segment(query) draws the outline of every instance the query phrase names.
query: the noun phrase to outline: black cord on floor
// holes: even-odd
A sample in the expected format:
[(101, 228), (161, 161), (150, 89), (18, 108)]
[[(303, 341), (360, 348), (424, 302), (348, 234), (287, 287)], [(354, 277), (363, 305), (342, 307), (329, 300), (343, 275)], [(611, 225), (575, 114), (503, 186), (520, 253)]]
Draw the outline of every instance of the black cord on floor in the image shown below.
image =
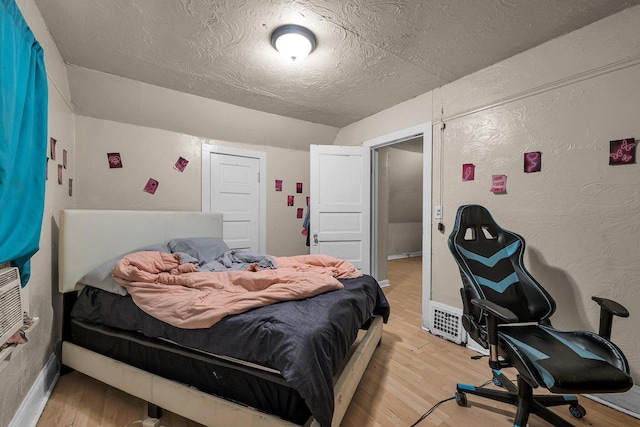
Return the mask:
[[(437, 408), (437, 407), (446, 402), (455, 399), (455, 395), (451, 397), (447, 398), (440, 401), (435, 404), (425, 413), (415, 422), (409, 427), (414, 427), (421, 422)], [(487, 385), (492, 382), (492, 380), (488, 380), (480, 386), (477, 388), (483, 387)]]
[(439, 406), (443, 403), (455, 399), (455, 395), (446, 399), (440, 401), (435, 404), (413, 424), (409, 427), (414, 427), (422, 421), (429, 415)]

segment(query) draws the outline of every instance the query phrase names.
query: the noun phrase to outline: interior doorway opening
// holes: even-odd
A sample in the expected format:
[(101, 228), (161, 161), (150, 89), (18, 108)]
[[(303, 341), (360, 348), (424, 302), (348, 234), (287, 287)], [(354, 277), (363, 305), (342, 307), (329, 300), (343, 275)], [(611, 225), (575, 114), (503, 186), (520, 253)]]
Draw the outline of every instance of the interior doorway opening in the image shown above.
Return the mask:
[[(427, 122), (367, 141), (363, 145), (371, 149), (372, 172), (371, 247), (371, 272), (383, 286), (393, 285), (387, 277), (387, 264), (389, 256), (422, 255), (421, 287), (422, 303), (422, 327), (429, 329), (429, 318), (431, 295), (431, 218), (432, 204), (431, 198), (432, 132), (431, 122)], [(421, 251), (405, 251), (398, 254), (388, 253), (399, 250), (399, 246), (393, 246), (401, 242), (403, 233), (419, 237), (417, 244)], [(420, 156), (422, 172), (420, 177), (413, 177), (421, 183), (413, 182), (409, 188), (401, 188), (411, 181), (409, 168), (402, 169), (403, 162), (417, 163)], [(401, 176), (392, 187), (390, 181), (394, 179), (392, 169), (398, 169), (397, 174)], [(421, 197), (416, 208), (421, 214), (415, 214), (416, 191), (421, 191)], [(412, 204), (411, 210), (405, 205), (405, 212), (401, 212), (403, 206), (394, 206), (399, 203)], [(391, 244), (388, 236), (393, 233)]]
[[(420, 257), (422, 252), (423, 216), (422, 208), (423, 200), (423, 136), (419, 136), (377, 149), (377, 186), (376, 209), (378, 214), (377, 227), (377, 254), (377, 279), (386, 281), (389, 279), (387, 261), (403, 258)], [(415, 277), (420, 277), (419, 271)], [(420, 279), (418, 286), (422, 283)], [(420, 264), (411, 264), (415, 266)]]

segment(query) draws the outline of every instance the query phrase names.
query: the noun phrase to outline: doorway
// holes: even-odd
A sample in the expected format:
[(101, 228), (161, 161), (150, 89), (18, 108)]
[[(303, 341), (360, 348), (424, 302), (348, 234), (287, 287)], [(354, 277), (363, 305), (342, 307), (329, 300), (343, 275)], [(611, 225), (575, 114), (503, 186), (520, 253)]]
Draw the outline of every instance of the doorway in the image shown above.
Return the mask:
[[(388, 276), (385, 261), (422, 256), (423, 214), (422, 210), (423, 188), (423, 139), (421, 135), (414, 138), (383, 147), (376, 150), (378, 159), (377, 182), (378, 193), (377, 202), (378, 221), (377, 250), (378, 267), (377, 274), (378, 280), (387, 280)], [(418, 277), (421, 273), (417, 271), (414, 277)], [(420, 265), (413, 262), (414, 267)]]
[(372, 273), (376, 278), (381, 277), (381, 285), (389, 285), (388, 278), (382, 278), (381, 274), (386, 276), (386, 266), (389, 254), (387, 248), (388, 242), (383, 243), (385, 247), (381, 247), (380, 235), (385, 233), (385, 221), (389, 221), (388, 217), (384, 219), (384, 209), (378, 209), (381, 204), (380, 198), (386, 196), (379, 190), (380, 178), (381, 149), (388, 147), (392, 148), (398, 144), (407, 143), (417, 144), (417, 141), (422, 140), (422, 228), (421, 232), (422, 272), (422, 324), (423, 328), (429, 329), (429, 319), (431, 296), (431, 223), (430, 219), (432, 208), (431, 192), (432, 182), (431, 170), (432, 164), (432, 130), (431, 121), (422, 124), (391, 133), (365, 142), (363, 145), (371, 149), (372, 159), (372, 209), (371, 213), (372, 221), (372, 233), (371, 237), (372, 245), (371, 253)]

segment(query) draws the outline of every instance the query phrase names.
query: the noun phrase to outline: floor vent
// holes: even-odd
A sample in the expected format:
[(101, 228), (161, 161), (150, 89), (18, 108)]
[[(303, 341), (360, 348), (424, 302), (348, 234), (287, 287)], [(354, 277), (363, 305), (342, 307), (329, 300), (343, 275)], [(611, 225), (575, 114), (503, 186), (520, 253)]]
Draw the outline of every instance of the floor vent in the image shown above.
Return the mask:
[(462, 311), (458, 309), (439, 303), (431, 301), (430, 306), (431, 306), (430, 319), (431, 326), (430, 331), (433, 334), (441, 337), (458, 344), (462, 344), (466, 343), (466, 331), (463, 329), (461, 320), (462, 318)]

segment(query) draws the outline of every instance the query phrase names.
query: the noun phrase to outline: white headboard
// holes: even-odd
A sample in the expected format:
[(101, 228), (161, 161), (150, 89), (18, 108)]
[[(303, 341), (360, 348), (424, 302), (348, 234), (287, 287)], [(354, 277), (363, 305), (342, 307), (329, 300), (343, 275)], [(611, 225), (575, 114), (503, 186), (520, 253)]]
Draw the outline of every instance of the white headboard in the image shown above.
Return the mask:
[(59, 279), (59, 291), (64, 293), (75, 290), (77, 281), (88, 272), (108, 260), (121, 254), (150, 244), (165, 243), (174, 238), (201, 237), (223, 237), (223, 218), (221, 213), (165, 211), (86, 210), (78, 209), (65, 209), (60, 212), (59, 251), (58, 257)]

